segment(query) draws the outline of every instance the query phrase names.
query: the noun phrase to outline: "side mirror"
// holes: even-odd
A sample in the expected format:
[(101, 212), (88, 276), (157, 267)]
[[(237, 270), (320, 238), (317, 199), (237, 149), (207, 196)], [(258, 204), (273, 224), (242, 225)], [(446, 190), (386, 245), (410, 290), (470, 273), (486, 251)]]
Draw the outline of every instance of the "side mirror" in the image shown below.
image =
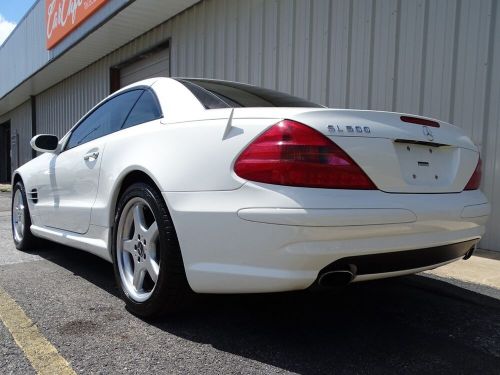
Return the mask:
[(58, 148), (59, 141), (58, 137), (54, 135), (45, 134), (41, 134), (32, 138), (30, 142), (31, 147), (36, 151), (43, 152), (56, 152)]

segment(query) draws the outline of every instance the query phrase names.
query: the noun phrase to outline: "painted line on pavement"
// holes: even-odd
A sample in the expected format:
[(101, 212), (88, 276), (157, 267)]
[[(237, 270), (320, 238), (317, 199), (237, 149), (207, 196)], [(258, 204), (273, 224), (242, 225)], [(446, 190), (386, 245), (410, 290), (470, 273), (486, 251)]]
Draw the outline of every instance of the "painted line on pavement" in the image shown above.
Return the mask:
[(0, 319), (9, 331), (17, 344), (23, 351), (26, 357), (34, 369), (40, 374), (45, 375), (61, 374), (64, 375), (75, 374), (70, 364), (61, 356), (57, 350), (40, 332), (37, 327), (10, 295), (5, 290), (0, 287)]

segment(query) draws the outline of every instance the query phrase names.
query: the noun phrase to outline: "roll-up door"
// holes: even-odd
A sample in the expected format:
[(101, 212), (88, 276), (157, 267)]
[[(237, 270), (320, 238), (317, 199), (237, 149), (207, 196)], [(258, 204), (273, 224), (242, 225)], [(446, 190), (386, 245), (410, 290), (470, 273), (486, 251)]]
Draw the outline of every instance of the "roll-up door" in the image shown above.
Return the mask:
[(152, 77), (160, 77), (158, 76), (167, 77), (169, 74), (169, 52), (168, 48), (164, 48), (164, 49), (150, 53), (138, 60), (130, 64), (125, 66), (120, 69), (120, 86), (123, 87), (135, 82)]

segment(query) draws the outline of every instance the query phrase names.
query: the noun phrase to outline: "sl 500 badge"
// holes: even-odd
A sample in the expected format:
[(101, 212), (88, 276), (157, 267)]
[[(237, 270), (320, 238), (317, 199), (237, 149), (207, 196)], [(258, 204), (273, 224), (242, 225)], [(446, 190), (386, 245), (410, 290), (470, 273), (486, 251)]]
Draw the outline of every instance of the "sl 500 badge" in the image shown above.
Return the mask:
[(353, 126), (347, 125), (349, 126), (337, 125), (328, 125), (328, 129), (329, 133), (363, 133), (368, 134), (372, 133), (370, 127), (366, 126)]

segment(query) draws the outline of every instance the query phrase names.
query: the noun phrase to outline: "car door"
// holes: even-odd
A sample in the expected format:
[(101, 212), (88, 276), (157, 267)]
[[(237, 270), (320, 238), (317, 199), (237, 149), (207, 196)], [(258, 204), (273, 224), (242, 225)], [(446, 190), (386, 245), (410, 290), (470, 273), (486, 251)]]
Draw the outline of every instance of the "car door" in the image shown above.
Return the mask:
[(91, 210), (95, 200), (99, 183), (100, 166), (105, 150), (106, 140), (112, 137), (112, 133), (120, 129), (143, 90), (132, 90), (118, 95), (108, 100), (85, 117), (72, 131), (63, 151), (52, 158), (46, 172), (45, 186), (39, 187), (39, 195), (38, 212), (41, 216), (42, 223), (46, 226), (82, 234), (87, 232), (90, 224)]

